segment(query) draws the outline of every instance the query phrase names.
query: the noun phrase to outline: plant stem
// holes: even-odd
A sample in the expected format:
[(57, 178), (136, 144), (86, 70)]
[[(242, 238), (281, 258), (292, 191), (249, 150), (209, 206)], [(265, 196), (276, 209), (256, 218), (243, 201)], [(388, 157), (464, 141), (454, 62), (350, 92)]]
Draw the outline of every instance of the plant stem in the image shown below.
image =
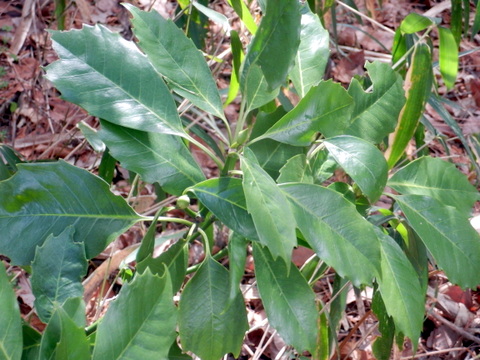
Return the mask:
[(225, 165), (222, 170), (221, 172), (221, 176), (227, 176), (231, 170), (233, 170), (235, 166), (238, 159), (238, 153), (234, 151), (233, 151), (229, 153), (226, 159)]
[(206, 153), (216, 164), (218, 166), (220, 170), (223, 169), (224, 165), (222, 161), (207, 147), (200, 142), (195, 139), (191, 136), (187, 134), (186, 139), (191, 142)]
[(242, 130), (245, 124), (248, 113), (249, 112), (245, 112), (246, 104), (245, 98), (242, 98), (239, 115), (236, 126), (235, 130), (235, 134), (233, 139), (232, 142), (233, 143), (237, 141), (239, 134)]
[(187, 22), (186, 25), (185, 34), (188, 38), (188, 36), (190, 25), (191, 20), (193, 5), (193, 0), (190, 0), (188, 8)]

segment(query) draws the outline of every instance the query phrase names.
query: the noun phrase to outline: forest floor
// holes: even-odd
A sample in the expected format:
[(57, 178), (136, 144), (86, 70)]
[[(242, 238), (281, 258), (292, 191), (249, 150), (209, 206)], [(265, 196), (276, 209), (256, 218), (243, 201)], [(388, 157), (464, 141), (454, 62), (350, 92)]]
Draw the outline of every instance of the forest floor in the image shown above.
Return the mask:
[[(56, 60), (47, 29), (58, 29), (54, 0), (0, 0), (0, 142), (13, 147), (28, 161), (63, 159), (82, 168), (95, 172), (102, 156), (92, 149), (76, 125), (82, 121), (95, 128), (99, 122), (74, 105), (61, 100), (60, 95), (44, 77), (44, 67)], [(406, 15), (413, 12), (441, 18), (444, 25), (451, 24), (450, 1), (385, 1), (357, 0), (358, 9), (368, 18), (361, 20), (339, 1), (334, 20), (328, 13), (324, 19), (332, 38), (331, 55), (326, 76), (347, 86), (353, 76), (364, 74), (364, 62), (377, 60), (391, 63), (390, 54), (394, 31)], [(425, 325), (416, 359), (467, 359), (480, 358), (480, 295), (479, 290), (463, 290), (451, 284), (441, 272), (431, 271)], [(472, 37), (463, 36), (460, 47), (461, 56), (458, 79), (451, 91), (440, 85), (437, 92), (449, 101), (447, 110), (459, 126), (473, 156), (469, 155), (455, 130), (437, 113), (428, 106), (425, 116), (448, 142), (448, 152), (434, 139), (428, 143), (432, 156), (450, 158), (477, 187), (480, 181), (473, 160), (480, 166), (480, 53), (480, 35)], [(367, 290), (360, 293), (350, 291), (347, 297), (347, 313), (342, 321), (338, 341), (338, 349), (342, 359), (372, 359), (371, 345), (378, 333), (376, 320), (370, 311), (371, 293)], [(108, 278), (110, 282), (103, 288), (99, 282), (86, 282), (86, 297), (89, 301), (88, 319), (93, 322), (106, 308), (98, 305), (101, 298), (103, 305), (118, 292), (117, 267), (127, 257), (132, 246), (141, 240), (145, 230), (139, 226), (123, 235), (90, 264), (89, 277)], [(76, 0), (68, 3), (65, 12), (65, 29), (81, 28), (82, 24), (104, 24), (128, 39), (132, 37), (128, 14), (118, 0)], [(284, 346), (281, 339), (263, 325), (266, 316), (258, 304), (258, 295), (247, 291), (246, 298), (252, 304), (249, 316), (251, 327), (258, 329), (247, 333), (242, 359), (252, 358), (255, 353), (266, 359), (275, 359)], [(14, 269), (17, 275), (17, 294), (23, 317), (40, 332), (44, 326), (35, 315), (28, 276), (20, 269)], [(136, 199), (136, 212), (146, 213), (156, 205), (154, 191), (146, 187), (144, 192)], [(127, 196), (130, 191), (128, 173), (118, 166), (113, 188), (116, 193)], [(218, 87), (227, 88), (231, 69), (231, 60), (228, 54), (218, 69)], [(228, 45), (217, 47), (219, 27), (211, 22), (208, 35), (213, 41), (207, 43), (206, 53), (222, 52)], [(224, 0), (212, 0), (209, 6), (227, 15), (234, 27), (240, 23)], [(155, 9), (165, 16), (173, 16), (177, 7), (177, 2), (168, 0), (153, 1)], [(412, 359), (411, 346), (407, 341), (402, 349), (391, 356), (396, 359)], [(326, 283), (315, 289), (319, 296), (328, 300), (331, 290)], [(235, 102), (226, 109), (228, 118), (234, 118), (239, 108)], [(200, 158), (200, 162), (206, 173), (214, 171), (214, 164)], [(298, 251), (293, 255), (300, 265), (311, 254)], [(145, 10), (151, 7), (150, 0), (140, 0), (133, 2)], [(193, 263), (198, 256), (192, 249), (191, 259)], [(111, 259), (108, 266), (102, 266), (107, 258)], [(259, 16), (253, 0), (252, 9)], [(247, 267), (246, 278), (251, 275)]]

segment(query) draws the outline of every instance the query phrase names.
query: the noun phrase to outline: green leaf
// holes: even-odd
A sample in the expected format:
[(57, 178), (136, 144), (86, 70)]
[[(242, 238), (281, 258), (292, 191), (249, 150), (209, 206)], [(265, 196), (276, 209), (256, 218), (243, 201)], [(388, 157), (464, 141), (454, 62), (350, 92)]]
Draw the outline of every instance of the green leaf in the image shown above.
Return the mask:
[(234, 10), (245, 25), (248, 30), (254, 36), (257, 30), (257, 26), (248, 8), (243, 0), (227, 0), (227, 1)]
[(237, 356), (240, 352), (245, 331), (248, 329), (246, 312), (243, 298), (239, 292), (234, 301), (229, 301), (229, 275), (227, 270), (217, 262), (208, 256), (196, 274), (186, 285), (180, 299), (179, 308), (179, 318), (178, 323), (181, 342), (184, 351), (191, 351), (204, 360), (217, 360), (230, 352)]
[(240, 90), (247, 103), (246, 112), (247, 113), (264, 105), (275, 99), (279, 93), (280, 89), (279, 87), (275, 89), (270, 90), (260, 67), (256, 64), (252, 64), (248, 66), (248, 70), (245, 70), (246, 64), (244, 61), (241, 73), (240, 84)]
[(339, 137), (330, 138), (324, 141), (325, 146), (338, 163), (357, 184), (365, 195), (369, 198), (372, 203), (376, 202), (380, 197), (386, 185), (388, 173), (388, 166), (383, 155), (377, 148), (367, 141), (351, 136), (337, 136)]
[(215, 216), (232, 230), (250, 240), (258, 240), (258, 237), (253, 220), (247, 210), (246, 202), (241, 179), (235, 178), (222, 177), (217, 179), (210, 179), (196, 185), (190, 189), (195, 195)]
[(371, 308), (378, 320), (378, 329), (382, 335), (376, 338), (372, 346), (373, 353), (376, 359), (381, 360), (389, 360), (391, 355), (395, 334), (395, 325), (392, 318), (388, 314), (381, 296), (379, 291), (376, 291), (373, 296)]
[(168, 360), (192, 360), (192, 357), (187, 354), (183, 353), (176, 341), (174, 341), (170, 349), (168, 357)]
[(188, 262), (188, 250), (187, 241), (184, 239), (180, 239), (159, 256), (154, 259), (150, 253), (147, 257), (137, 264), (136, 268), (139, 273), (143, 273), (147, 268), (155, 275), (163, 276), (167, 269), (172, 283), (172, 293), (177, 293), (180, 289), (185, 279)]
[(241, 83), (245, 84), (245, 80), (249, 75), (250, 67), (254, 65), (259, 65), (268, 85), (268, 90), (271, 91), (281, 86), (285, 81), (288, 73), (294, 64), (294, 60), (300, 41), (300, 19), (301, 19), (299, 2), (288, 0), (268, 0), (267, 7), (258, 30), (249, 47), (244, 66)]
[(425, 107), (425, 104), (430, 94), (433, 81), (433, 74), (431, 66), (431, 54), (428, 45), (424, 44), (417, 45), (413, 57), (413, 61), (407, 73), (407, 77), (405, 81), (407, 90), (406, 91), (407, 100), (400, 114), (397, 126), (390, 142), (390, 146), (387, 152), (389, 169), (393, 167), (403, 154), (408, 143), (413, 136)]
[(436, 24), (429, 18), (416, 13), (411, 13), (405, 17), (400, 26), (402, 33), (407, 34), (412, 34), (424, 30), (430, 26)]
[(354, 285), (370, 284), (380, 266), (380, 250), (373, 226), (364, 219), (357, 211), (354, 205), (337, 192), (317, 185), (293, 183), (279, 185), (281, 190), (291, 203), (297, 225), (305, 238), (321, 259), (334, 268), (340, 276), (349, 278)]
[(258, 165), (253, 154), (249, 148), (244, 149), (245, 156), (241, 158), (241, 168), (243, 172), (243, 187), (248, 211), (251, 215), (257, 231), (260, 242), (268, 247), (274, 258), (281, 257), (288, 264), (290, 264), (291, 254), (293, 247), (296, 246), (295, 220), (288, 203), (284, 195), (270, 176)]
[(426, 196), (416, 195), (402, 195), (395, 198), (411, 226), (420, 237), (436, 261), (439, 267), (444, 270), (449, 280), (462, 287), (476, 287), (480, 281), (480, 263), (476, 257), (480, 252), (480, 236), (470, 224), (467, 218), (461, 215), (455, 208), (442, 204), (437, 200)]
[(81, 131), (85, 138), (88, 142), (95, 152), (103, 152), (106, 150), (106, 146), (100, 138), (98, 134), (98, 131), (89, 125), (86, 121), (82, 120), (75, 126)]
[(300, 7), (301, 15), (301, 22), (300, 43), (295, 60), (295, 64), (290, 73), (290, 77), (300, 98), (303, 98), (308, 92), (312, 86), (318, 85), (323, 78), (325, 69), (328, 59), (330, 53), (329, 48), (329, 35), (322, 25), (318, 16), (311, 11), (307, 3)]
[(239, 291), (239, 285), (244, 277), (246, 260), (247, 254), (247, 249), (248, 241), (243, 237), (237, 233), (232, 232), (229, 239), (228, 243), (229, 263), (230, 285), (230, 300), (234, 301)]
[(334, 175), (334, 171), (338, 168), (338, 164), (330, 153), (324, 149), (315, 154), (312, 159), (309, 159), (309, 163), (312, 170), (314, 179), (314, 183), (320, 185), (324, 183), (328, 179)]
[(139, 42), (139, 46), (145, 53), (156, 70), (166, 78), (168, 83), (174, 91), (191, 102), (199, 108), (220, 118), (224, 118), (223, 108), (217, 87), (209, 68), (202, 54), (193, 43), (173, 21), (164, 19), (157, 11), (144, 12), (130, 4), (123, 4), (133, 16), (131, 20), (134, 27), (133, 31)]
[(466, 177), (453, 164), (438, 158), (427, 157), (423, 157), (410, 163), (395, 173), (388, 181), (388, 186), (402, 194), (408, 194), (425, 195), (434, 198), (442, 203), (456, 208), (462, 214), (466, 217), (470, 215), (473, 206), (476, 201), (480, 199), (480, 195), (473, 185), (472, 186)]
[[(157, 212), (142, 240), (140, 246), (137, 250), (136, 255), (134, 250), (130, 255), (135, 254), (135, 262), (140, 263), (149, 256), (152, 255), (155, 247), (155, 237), (157, 230), (157, 223), (158, 219), (161, 214), (161, 211), (157, 211)], [(138, 264), (137, 268), (138, 271)]]
[[(254, 141), (249, 147), (253, 152), (258, 161), (260, 166), (275, 180), (279, 175), (279, 171), (284, 165), (287, 160), (296, 155), (301, 154), (307, 151), (303, 148), (281, 143), (270, 139), (264, 139), (257, 142)], [(254, 139), (262, 135), (286, 113), (283, 107), (279, 106), (276, 110), (270, 113), (261, 112), (257, 115), (255, 123), (251, 132), (250, 139)]]
[(84, 244), (74, 242), (74, 228), (70, 225), (57, 237), (50, 235), (41, 246), (37, 247), (34, 260), (32, 263), (32, 275), (31, 279), (32, 291), (35, 296), (35, 308), (38, 315), (43, 322), (48, 322), (56, 306), (61, 306), (67, 298), (83, 296), (83, 287), (81, 281), (87, 270), (87, 260), (85, 256)]
[(53, 313), (47, 326), (43, 334), (39, 351), (38, 360), (42, 360), (49, 359), (54, 360), (73, 359), (84, 360), (91, 359), (90, 350), (90, 346), (84, 328), (78, 325), (63, 308), (57, 307)]
[(389, 64), (377, 62), (365, 64), (366, 68), (373, 84), (373, 91), (370, 93), (365, 92), (360, 83), (357, 79), (353, 79), (349, 87), (348, 92), (354, 101), (354, 106), (351, 123), (345, 134), (358, 137), (374, 143), (381, 143), (385, 137), (394, 130), (397, 122), (398, 115), (405, 102), (402, 80), (399, 74), (394, 71)]
[(458, 51), (458, 46), (456, 41), (450, 29), (440, 26), (438, 28), (440, 41), (439, 48), (439, 57), (440, 71), (442, 75), (444, 82), (448, 89), (452, 89), (455, 84), (456, 79), (458, 71), (459, 60)]
[(265, 170), (273, 179), (278, 178), (280, 169), (285, 165), (286, 161), (294, 156), (305, 153), (305, 149), (300, 147), (294, 146), (269, 139), (264, 139), (250, 145), (249, 147), (255, 155), (261, 168)]
[[(22, 327), (23, 337), (23, 351), (21, 354), (22, 359), (25, 360), (34, 359), (38, 359), (38, 355), (40, 347), (41, 339), (41, 334), (26, 324), (24, 323)], [(21, 338), (18, 339), (21, 340)]]
[(123, 286), (117, 299), (112, 303), (97, 330), (96, 343), (93, 354), (93, 359), (141, 359), (145, 360), (154, 359), (163, 359), (167, 358), (170, 347), (176, 336), (175, 330), (177, 314), (176, 308), (173, 301), (172, 285), (167, 271), (163, 277), (154, 276), (148, 269), (142, 274), (137, 274), (132, 282)]
[(284, 262), (279, 259), (275, 260), (267, 249), (254, 242), (254, 258), (256, 278), (259, 292), (271, 326), (275, 328), (287, 344), (291, 344), (300, 352), (306, 350), (313, 352), (316, 347), (318, 328), (317, 322), (318, 318), (318, 313), (315, 302), (315, 295), (308, 284), (306, 280), (295, 266), (288, 268)]
[(139, 174), (143, 180), (149, 183), (158, 182), (164, 190), (174, 195), (181, 195), (185, 189), (205, 179), (204, 175), (188, 149), (178, 137), (166, 134), (146, 132), (130, 129), (107, 122), (102, 120), (102, 128), (99, 132), (100, 139), (105, 142), (111, 153), (125, 168)]
[[(240, 66), (244, 58), (242, 43), (238, 34), (236, 31), (232, 30), (230, 33), (230, 37), (232, 56), (232, 67), (230, 80), (228, 94), (226, 99), (224, 103), (224, 107), (231, 103), (237, 96), (240, 89), (239, 77), (240, 71)], [(238, 1), (243, 4), (243, 0), (236, 0)]]
[(2, 310), (0, 312), (0, 322), (2, 325), (0, 328), (0, 359), (16, 360), (21, 358), (23, 345), (22, 326), (20, 312), (18, 305), (17, 299), (6, 273), (3, 263), (0, 263), (0, 302)]
[(474, 20), (471, 31), (471, 40), (473, 40), (473, 37), (479, 32), (480, 28), (480, 5), (478, 2), (476, 6), (476, 7)]
[(277, 183), (297, 182), (313, 184), (313, 174), (312, 170), (310, 166), (307, 162), (307, 157), (303, 154), (299, 154), (289, 159), (285, 164), (280, 170), (280, 175), (277, 180)]
[(54, 83), (64, 99), (82, 107), (92, 115), (123, 126), (144, 131), (150, 131), (185, 136), (175, 103), (167, 87), (161, 77), (155, 70), (146, 57), (133, 42), (126, 41), (118, 33), (113, 33), (102, 25), (90, 26), (85, 24), (82, 29), (65, 32), (52, 31), (53, 47), (60, 59), (47, 67), (47, 78)]
[(19, 153), (12, 148), (4, 144), (0, 144), (0, 181), (5, 180), (11, 177), (17, 170), (17, 164), (22, 163), (21, 156)]
[[(202, 5), (201, 3), (197, 1), (193, 1), (191, 4), (200, 12), (210, 19), (212, 21), (220, 25), (225, 33), (229, 34), (231, 29), (228, 18), (223, 14), (212, 9), (211, 9), (207, 6)], [(162, 33), (162, 38), (164, 35), (164, 33)]]
[(84, 242), (87, 259), (92, 258), (102, 251), (113, 240), (136, 222), (145, 219), (134, 212), (124, 199), (111, 193), (108, 184), (96, 176), (86, 171), (68, 164), (63, 161), (51, 163), (23, 164), (18, 165), (18, 172), (11, 178), (0, 183), (0, 228), (4, 229), (0, 242), (0, 253), (10, 257), (15, 264), (28, 265), (34, 258), (36, 246), (41, 246), (50, 233), (57, 237), (69, 224), (75, 227), (74, 242)]
[(387, 311), (389, 315), (393, 318), (397, 332), (400, 332), (411, 339), (414, 347), (416, 350), (416, 344), (423, 326), (423, 321), (425, 309), (425, 294), (422, 289), (418, 280), (417, 273), (405, 254), (397, 243), (390, 237), (377, 228), (377, 234), (380, 241), (381, 255), (381, 273), (378, 279), (379, 289)]
[(297, 146), (309, 146), (314, 139), (317, 132), (321, 132), (325, 136), (329, 137), (341, 134), (348, 125), (348, 123), (352, 109), (353, 100), (341, 85), (331, 81), (322, 82), (317, 86), (311, 88), (304, 98), (299, 102), (295, 108), (284, 116), (263, 135), (256, 139), (269, 138), (285, 143)]

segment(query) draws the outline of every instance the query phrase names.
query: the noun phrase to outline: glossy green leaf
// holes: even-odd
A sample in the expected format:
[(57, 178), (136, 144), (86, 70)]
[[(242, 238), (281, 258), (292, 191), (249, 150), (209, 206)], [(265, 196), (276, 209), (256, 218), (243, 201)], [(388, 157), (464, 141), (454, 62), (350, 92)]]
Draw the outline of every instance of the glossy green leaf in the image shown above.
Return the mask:
[(91, 359), (90, 346), (85, 332), (84, 327), (78, 325), (67, 312), (62, 307), (57, 307), (53, 313), (49, 322), (43, 333), (37, 360), (42, 360), (46, 359), (53, 360), (73, 359), (84, 360)]
[(227, 0), (227, 1), (234, 10), (245, 25), (248, 30), (254, 36), (257, 30), (257, 25), (254, 20), (248, 8), (243, 0)]
[(377, 279), (381, 295), (388, 313), (393, 319), (395, 323), (396, 330), (411, 339), (412, 343), (416, 344), (423, 326), (423, 321), (425, 309), (425, 294), (422, 289), (418, 280), (417, 273), (405, 254), (397, 243), (390, 237), (377, 228), (377, 234), (380, 242), (381, 254), (381, 274)]
[(234, 301), (229, 301), (229, 275), (227, 270), (221, 265), (210, 257), (207, 257), (195, 276), (187, 283), (181, 296), (179, 304), (179, 319), (178, 323), (181, 342), (183, 350), (193, 352), (203, 360), (218, 360), (227, 353), (232, 353), (237, 357), (241, 348), (245, 332), (248, 328), (246, 312), (243, 298), (239, 292)]
[(376, 291), (373, 296), (371, 308), (375, 315), (378, 320), (378, 329), (382, 335), (375, 339), (375, 341), (372, 346), (373, 354), (377, 360), (390, 360), (391, 352), (393, 346), (395, 334), (395, 325), (393, 320), (388, 314), (384, 303), (379, 291)]
[(0, 263), (0, 302), (2, 310), (0, 312), (0, 321), (2, 325), (0, 328), (0, 359), (17, 360), (21, 359), (23, 343), (22, 330), (22, 325), (19, 307), (16, 296), (8, 279), (3, 263)]
[(466, 217), (470, 215), (473, 206), (476, 201), (480, 199), (480, 195), (473, 185), (472, 186), (464, 174), (457, 170), (454, 164), (448, 162), (438, 158), (427, 157), (423, 157), (410, 163), (406, 166), (395, 173), (388, 181), (388, 186), (402, 194), (408, 194), (425, 195), (436, 199), (446, 205), (454, 207), (462, 214)]
[(332, 344), (338, 344), (338, 336), (337, 336), (340, 325), (340, 321), (345, 317), (348, 289), (352, 286), (348, 284), (348, 279), (342, 277), (337, 274), (335, 274), (332, 286), (332, 299), (329, 303), (328, 315), (329, 327), (329, 342)]
[[(135, 262), (139, 263), (145, 259), (149, 256), (152, 255), (155, 247), (155, 237), (157, 230), (157, 223), (158, 219), (161, 214), (161, 211), (157, 211), (157, 212), (142, 240), (140, 246), (137, 250), (130, 253), (130, 256), (135, 254)], [(136, 269), (138, 270), (138, 264)], [(128, 257), (125, 259), (128, 260)]]
[(229, 263), (230, 285), (230, 300), (234, 301), (239, 291), (239, 285), (244, 277), (246, 260), (247, 254), (247, 249), (248, 241), (243, 237), (237, 233), (232, 232), (229, 239), (228, 243)]
[(113, 33), (102, 25), (90, 26), (85, 24), (82, 29), (66, 32), (52, 31), (53, 48), (61, 59), (47, 66), (47, 77), (61, 93), (64, 99), (82, 107), (92, 115), (123, 126), (144, 131), (166, 133), (185, 136), (175, 103), (167, 86), (143, 53), (131, 42), (124, 40), (118, 33)]
[(473, 41), (473, 37), (479, 32), (480, 28), (480, 3), (477, 3), (476, 7), (474, 21), (471, 30), (471, 38)]
[(196, 185), (190, 189), (200, 201), (204, 205), (221, 221), (231, 229), (246, 238), (252, 240), (258, 240), (258, 237), (253, 220), (247, 210), (246, 202), (241, 179), (222, 177), (215, 179), (210, 179)]
[(480, 263), (477, 256), (480, 252), (480, 236), (470, 224), (467, 218), (463, 216), (454, 208), (443, 204), (437, 200), (426, 196), (416, 195), (402, 195), (395, 198), (411, 226), (419, 236), (435, 259), (439, 268), (443, 269), (450, 281), (463, 287), (476, 287), (480, 281)]
[(287, 160), (296, 155), (307, 152), (304, 148), (281, 143), (277, 141), (269, 139), (264, 139), (257, 141), (254, 139), (262, 135), (282, 117), (287, 113), (282, 106), (278, 106), (272, 113), (266, 113), (262, 111), (258, 113), (254, 126), (251, 132), (250, 139), (254, 141), (249, 147), (255, 155), (261, 167), (274, 179), (278, 178), (280, 169), (282, 168)]
[(286, 161), (294, 156), (305, 153), (305, 149), (300, 147), (294, 146), (269, 139), (264, 139), (250, 145), (249, 147), (255, 155), (261, 168), (265, 170), (273, 179), (278, 178), (280, 169), (285, 165)]
[(295, 64), (290, 73), (290, 77), (301, 99), (307, 94), (311, 87), (318, 85), (323, 78), (327, 62), (330, 54), (329, 47), (329, 35), (322, 25), (318, 16), (311, 11), (307, 3), (301, 5), (301, 21), (300, 44), (295, 59)]
[(310, 166), (307, 162), (307, 158), (304, 154), (300, 154), (295, 156), (288, 160), (285, 164), (280, 170), (280, 175), (277, 180), (277, 183), (282, 184), (280, 183), (294, 182), (309, 183), (313, 184), (313, 174), (312, 170)]
[(408, 15), (405, 18), (402, 22), (400, 26), (402, 33), (407, 34), (412, 34), (424, 30), (430, 26), (435, 24), (431, 19), (425, 16), (413, 12)]
[(171, 284), (168, 272), (162, 277), (154, 275), (147, 269), (143, 274), (137, 274), (132, 282), (123, 286), (117, 299), (110, 306), (102, 321), (98, 327), (93, 355), (93, 360), (114, 359), (141, 359), (145, 360), (154, 359), (163, 359), (167, 358), (170, 347), (176, 336), (175, 329), (177, 317), (177, 311), (173, 301), (173, 296)]
[[(200, 12), (214, 22), (221, 26), (224, 32), (228, 35), (231, 29), (228, 18), (223, 14), (212, 9), (207, 6), (203, 5), (197, 1), (192, 1), (192, 5)], [(161, 34), (162, 38), (166, 35), (163, 31)], [(151, 25), (148, 22), (149, 19), (146, 19), (149, 27)], [(177, 28), (179, 27), (175, 25)]]
[(244, 70), (247, 65), (244, 63), (242, 69), (240, 81), (240, 86), (241, 92), (247, 103), (246, 112), (247, 113), (264, 105), (275, 99), (279, 95), (280, 87), (270, 90), (260, 67), (256, 64), (252, 64), (248, 66), (248, 71)]
[(187, 354), (183, 353), (175, 340), (170, 349), (168, 357), (168, 360), (192, 360), (192, 357)]
[(85, 256), (84, 244), (74, 242), (74, 230), (73, 226), (68, 226), (61, 234), (55, 237), (51, 234), (41, 246), (37, 247), (34, 260), (32, 263), (32, 275), (31, 279), (32, 291), (35, 297), (35, 308), (38, 315), (43, 322), (48, 322), (56, 306), (61, 306), (65, 300), (71, 297), (82, 297), (84, 290), (81, 281), (87, 270), (87, 260)]
[(134, 212), (124, 199), (111, 193), (108, 184), (96, 176), (86, 171), (68, 164), (63, 161), (52, 163), (22, 164), (18, 165), (19, 171), (11, 178), (0, 183), (0, 228), (4, 230), (0, 239), (0, 253), (8, 256), (16, 264), (27, 265), (34, 259), (36, 246), (41, 246), (50, 233), (57, 237), (69, 224), (75, 227), (74, 242), (84, 242), (87, 259), (93, 258), (120, 234), (138, 221), (145, 219)]
[(370, 143), (362, 139), (350, 136), (340, 136), (326, 139), (324, 143), (327, 149), (337, 162), (357, 184), (365, 195), (369, 198), (372, 203), (376, 202), (380, 197), (386, 185), (388, 173), (388, 166), (382, 153), (374, 146)]
[(338, 274), (351, 280), (354, 285), (368, 284), (372, 283), (372, 278), (380, 267), (380, 249), (373, 226), (364, 219), (357, 211), (354, 205), (337, 192), (317, 185), (295, 183), (281, 184), (280, 189), (290, 201), (297, 225), (305, 238), (321, 259), (334, 268)]
[(241, 83), (246, 84), (245, 79), (249, 77), (250, 67), (254, 65), (259, 65), (268, 85), (267, 87), (269, 91), (276, 89), (282, 85), (285, 81), (288, 73), (294, 64), (294, 60), (300, 41), (300, 19), (301, 19), (299, 2), (288, 0), (268, 0), (266, 10), (259, 27), (250, 45), (247, 53), (243, 70)]
[(403, 83), (400, 75), (393, 70), (389, 64), (377, 62), (373, 62), (365, 65), (373, 85), (373, 91), (370, 93), (365, 92), (360, 83), (357, 79), (352, 79), (348, 92), (354, 101), (354, 106), (352, 114), (351, 123), (345, 133), (345, 134), (358, 137), (374, 143), (381, 143), (385, 137), (394, 130), (397, 123), (398, 116), (405, 102)]
[(291, 254), (293, 247), (296, 246), (295, 220), (288, 203), (284, 195), (273, 180), (258, 164), (253, 154), (250, 149), (245, 148), (245, 156), (241, 158), (241, 168), (243, 172), (243, 187), (248, 211), (251, 215), (257, 231), (260, 242), (268, 247), (274, 258), (280, 257), (288, 264), (290, 264)]
[(103, 152), (106, 150), (106, 146), (100, 138), (98, 134), (98, 131), (89, 125), (86, 121), (82, 120), (75, 126), (81, 131), (85, 138), (93, 149), (94, 151), (99, 152)]
[(60, 306), (79, 328), (80, 327), (85, 328), (86, 324), (85, 312), (86, 306), (82, 295), (78, 297), (70, 297)]
[(224, 118), (223, 108), (218, 90), (209, 68), (202, 54), (193, 43), (173, 21), (164, 19), (157, 11), (144, 12), (130, 4), (123, 4), (133, 15), (131, 21), (134, 27), (133, 31), (139, 42), (139, 46), (145, 53), (156, 70), (166, 78), (168, 83), (176, 93), (189, 100), (199, 108), (220, 118)]
[[(232, 54), (232, 67), (230, 80), (228, 94), (226, 99), (224, 103), (224, 107), (231, 103), (237, 96), (240, 89), (240, 84), (239, 80), (240, 72), (240, 67), (244, 57), (243, 49), (241, 41), (239, 36), (236, 31), (232, 30), (230, 33), (231, 48)], [(238, 1), (243, 3), (243, 0), (236, 0)]]
[(338, 168), (338, 165), (331, 154), (325, 149), (317, 152), (312, 159), (308, 160), (313, 173), (314, 183), (319, 185), (323, 184), (326, 180), (330, 178), (334, 175), (334, 171)]
[(433, 81), (433, 74), (431, 66), (431, 54), (428, 45), (424, 44), (417, 45), (413, 57), (413, 61), (407, 73), (406, 84), (406, 92), (407, 100), (399, 116), (399, 120), (391, 141), (390, 146), (387, 152), (388, 158), (387, 162), (391, 169), (401, 157), (414, 133), (425, 107), (425, 104), (430, 94)]
[(254, 259), (257, 284), (264, 308), (267, 314), (270, 325), (275, 328), (286, 343), (294, 346), (298, 352), (306, 350), (312, 352), (316, 347), (318, 328), (318, 313), (315, 302), (315, 295), (308, 284), (306, 280), (295, 266), (288, 268), (284, 262), (279, 259), (275, 260), (269, 251), (254, 242)]
[(179, 137), (165, 134), (146, 132), (130, 129), (110, 123), (102, 120), (102, 128), (99, 132), (100, 138), (104, 141), (112, 155), (121, 163), (123, 167), (140, 175), (145, 182), (152, 183), (158, 182), (164, 190), (174, 195), (181, 195), (186, 188), (204, 180), (204, 175), (188, 149)]
[(0, 181), (5, 180), (11, 177), (17, 170), (17, 164), (22, 163), (21, 156), (19, 153), (12, 148), (4, 144), (0, 144)]
[[(38, 355), (40, 347), (41, 339), (41, 334), (32, 328), (28, 325), (24, 323), (22, 327), (23, 337), (23, 351), (21, 355), (22, 360), (38, 359)], [(21, 338), (18, 339), (21, 340)]]
[(295, 108), (284, 116), (263, 135), (257, 139), (266, 138), (270, 138), (285, 143), (298, 146), (308, 146), (315, 138), (316, 133), (319, 132), (328, 137), (342, 134), (345, 129), (348, 125), (352, 108), (352, 99), (341, 85), (331, 81), (322, 82), (317, 86), (311, 88), (304, 98), (299, 102)]
[(442, 75), (443, 80), (448, 89), (452, 89), (455, 84), (456, 79), (458, 71), (459, 62), (458, 47), (457, 43), (450, 29), (439, 26), (438, 29), (440, 41), (439, 48), (439, 59), (440, 71)]
[(155, 275), (164, 276), (166, 270), (168, 270), (172, 284), (172, 293), (177, 293), (180, 289), (185, 279), (188, 262), (188, 250), (187, 241), (184, 239), (180, 239), (167, 250), (154, 259), (150, 253), (146, 258), (139, 262), (137, 264), (136, 268), (139, 273), (143, 273), (147, 268)]

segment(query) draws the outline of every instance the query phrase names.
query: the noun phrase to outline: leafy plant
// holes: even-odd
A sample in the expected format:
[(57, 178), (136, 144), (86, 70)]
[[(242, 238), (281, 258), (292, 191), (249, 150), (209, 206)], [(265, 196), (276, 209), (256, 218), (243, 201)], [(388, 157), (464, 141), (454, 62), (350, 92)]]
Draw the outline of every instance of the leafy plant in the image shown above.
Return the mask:
[[(101, 131), (86, 129), (85, 136), (108, 149), (102, 167), (112, 167), (111, 156), (147, 183), (157, 183), (164, 191), (178, 197), (176, 208), (187, 215), (178, 219), (169, 212), (173, 207), (162, 207), (153, 218), (137, 214), (123, 198), (113, 195), (104, 179), (62, 161), (50, 163), (23, 163), (15, 154), (2, 148), (0, 203), (0, 253), (7, 255), (13, 264), (30, 267), (37, 314), (47, 325), (42, 336), (23, 323), (3, 269), (0, 273), (0, 301), (7, 306), (0, 316), (9, 326), (0, 331), (0, 349), (6, 359), (66, 359), (175, 358), (181, 351), (194, 353), (204, 359), (217, 359), (228, 353), (239, 354), (248, 325), (244, 302), (239, 285), (244, 273), (247, 251), (252, 251), (258, 289), (271, 326), (300, 353), (307, 350), (314, 358), (328, 358), (335, 348), (335, 333), (346, 298), (341, 295), (329, 310), (315, 298), (311, 281), (322, 277), (328, 267), (335, 270), (338, 295), (349, 281), (357, 288), (374, 287), (373, 309), (379, 318), (382, 335), (374, 347), (378, 358), (386, 358), (396, 338), (410, 337), (415, 348), (422, 327), (429, 261), (462, 287), (475, 287), (480, 281), (480, 238), (467, 219), (479, 193), (452, 164), (429, 156), (410, 161), (402, 155), (419, 122), (433, 82), (430, 48), (418, 40), (405, 56), (406, 80), (388, 64), (367, 63), (368, 79), (354, 79), (346, 91), (340, 84), (323, 80), (328, 35), (307, 5), (291, 0), (263, 1), (264, 15), (258, 29), (246, 14), (241, 14), (254, 36), (244, 55), (237, 34), (232, 33), (233, 66), (236, 75), (230, 87), (241, 91), (240, 114), (233, 123), (224, 116), (222, 99), (202, 54), (172, 21), (128, 5), (138, 43), (127, 41), (99, 24), (67, 32), (52, 32), (52, 41), (60, 59), (46, 68), (48, 76), (65, 98), (101, 119)], [(86, 332), (81, 282), (87, 260), (95, 257), (118, 235), (141, 220), (152, 223), (136, 254), (136, 274), (125, 284), (103, 318)], [(153, 258), (156, 222), (184, 224), (186, 234), (159, 257)], [(220, 255), (211, 253), (216, 228), (229, 228), (228, 269), (217, 261)], [(195, 239), (202, 239), (205, 259), (189, 271), (196, 271), (187, 281), (187, 248)], [(196, 146), (218, 165), (219, 176), (207, 179), (191, 153)], [(204, 131), (177, 112), (178, 101), (187, 101), (207, 114), (202, 117)], [(314, 250), (316, 257), (301, 271), (291, 262), (292, 250), (300, 245)], [(290, 104), (285, 94), (294, 92), (300, 99), (298, 104)], [(387, 210), (376, 205), (381, 196), (392, 203)], [(244, 12), (243, 1), (230, 1), (236, 12)], [(424, 28), (407, 29), (410, 19), (401, 27), (407, 34)], [(177, 305), (172, 297), (179, 292), (181, 297)], [(334, 173), (344, 173), (340, 182)]]

